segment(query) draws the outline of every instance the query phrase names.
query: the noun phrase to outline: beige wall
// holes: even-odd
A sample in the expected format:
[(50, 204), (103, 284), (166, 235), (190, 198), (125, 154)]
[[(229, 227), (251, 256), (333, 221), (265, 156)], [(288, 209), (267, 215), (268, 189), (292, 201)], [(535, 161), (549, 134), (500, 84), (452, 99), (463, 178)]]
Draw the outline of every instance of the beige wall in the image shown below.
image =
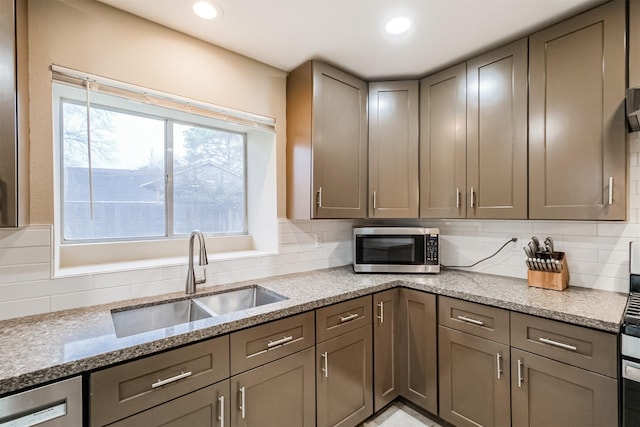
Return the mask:
[(49, 66), (53, 64), (203, 101), (275, 118), (277, 135), (278, 201), (278, 217), (285, 217), (285, 105), (286, 73), (282, 71), (134, 16), (93, 0), (29, 0), (29, 14), (30, 162), (30, 224), (52, 224), (54, 217), (51, 76)]

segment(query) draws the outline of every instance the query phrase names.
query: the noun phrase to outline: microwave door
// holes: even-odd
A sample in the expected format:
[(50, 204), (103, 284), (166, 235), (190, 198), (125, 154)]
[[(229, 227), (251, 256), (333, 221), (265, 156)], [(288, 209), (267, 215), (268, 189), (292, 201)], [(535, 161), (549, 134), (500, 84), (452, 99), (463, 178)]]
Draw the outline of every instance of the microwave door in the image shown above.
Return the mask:
[(356, 264), (362, 265), (381, 266), (423, 266), (425, 262), (425, 239), (423, 235), (400, 236), (396, 235), (373, 235), (369, 236), (358, 236), (356, 239), (357, 250), (356, 251)]

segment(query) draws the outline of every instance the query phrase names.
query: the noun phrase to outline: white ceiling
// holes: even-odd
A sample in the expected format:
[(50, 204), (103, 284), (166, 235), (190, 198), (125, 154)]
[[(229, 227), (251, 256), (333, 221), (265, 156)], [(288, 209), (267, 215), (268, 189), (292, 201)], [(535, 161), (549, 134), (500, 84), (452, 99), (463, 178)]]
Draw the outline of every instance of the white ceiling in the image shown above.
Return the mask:
[[(191, 10), (192, 0), (99, 0), (105, 3), (286, 71), (291, 70), (308, 59), (322, 59), (368, 80), (414, 77), (418, 77), (519, 37), (597, 4), (600, 0), (351, 0), (216, 0), (225, 15), (220, 20), (207, 21), (195, 16)], [(408, 14), (414, 22), (414, 28), (402, 36), (391, 36), (384, 33), (385, 20), (400, 14)]]

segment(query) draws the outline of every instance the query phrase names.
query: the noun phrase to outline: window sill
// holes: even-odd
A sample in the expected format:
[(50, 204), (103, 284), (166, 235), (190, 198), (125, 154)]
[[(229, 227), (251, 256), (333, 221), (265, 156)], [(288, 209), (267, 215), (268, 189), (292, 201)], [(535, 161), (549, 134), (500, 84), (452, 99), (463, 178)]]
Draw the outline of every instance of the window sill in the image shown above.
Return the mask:
[[(188, 257), (172, 257), (148, 259), (132, 261), (126, 261), (95, 264), (80, 265), (69, 267), (61, 267), (56, 270), (54, 276), (58, 278), (96, 274), (133, 271), (147, 269), (170, 267), (180, 267), (188, 265)], [(225, 252), (208, 254), (208, 259), (209, 263), (220, 261), (236, 260), (273, 255), (273, 253), (264, 251), (254, 250), (239, 250), (241, 251)]]

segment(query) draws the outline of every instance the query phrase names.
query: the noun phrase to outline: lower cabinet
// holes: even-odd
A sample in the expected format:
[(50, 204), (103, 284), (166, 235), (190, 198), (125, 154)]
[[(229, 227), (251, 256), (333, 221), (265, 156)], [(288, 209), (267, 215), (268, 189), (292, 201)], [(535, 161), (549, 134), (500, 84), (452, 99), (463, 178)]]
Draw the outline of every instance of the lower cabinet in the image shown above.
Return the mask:
[(401, 359), (400, 366), (400, 392), (403, 397), (424, 409), (435, 414), (437, 413), (438, 392), (437, 381), (436, 296), (428, 293), (404, 288), (400, 288), (400, 298), (399, 321), (400, 327), (398, 352)]
[(312, 347), (266, 364), (238, 375), (231, 378), (231, 418), (232, 426), (298, 427), (315, 425), (315, 388), (314, 349)]
[(512, 395), (512, 421), (514, 426), (576, 426), (587, 427), (618, 425), (618, 404), (617, 400), (618, 386), (616, 380), (599, 374), (516, 349), (511, 349), (511, 369), (513, 374)]
[(400, 289), (396, 288), (373, 294), (373, 348), (374, 370), (374, 412), (377, 412), (398, 397), (400, 393), (400, 381), (401, 361), (399, 354), (400, 341), (399, 337), (400, 327), (399, 323)]
[(189, 426), (212, 427), (230, 426), (229, 380), (225, 380), (163, 404), (110, 425), (114, 427), (137, 427), (144, 426), (148, 427), (155, 426), (170, 427)]
[(510, 422), (510, 378), (509, 347), (503, 344), (440, 326), (439, 331), (439, 375), (440, 417), (457, 426), (508, 426)]
[[(372, 334), (371, 325), (369, 324), (360, 328), (320, 343), (316, 344), (317, 404), (317, 426), (356, 426), (373, 414), (372, 367)], [(271, 424), (283, 426), (283, 424)]]

